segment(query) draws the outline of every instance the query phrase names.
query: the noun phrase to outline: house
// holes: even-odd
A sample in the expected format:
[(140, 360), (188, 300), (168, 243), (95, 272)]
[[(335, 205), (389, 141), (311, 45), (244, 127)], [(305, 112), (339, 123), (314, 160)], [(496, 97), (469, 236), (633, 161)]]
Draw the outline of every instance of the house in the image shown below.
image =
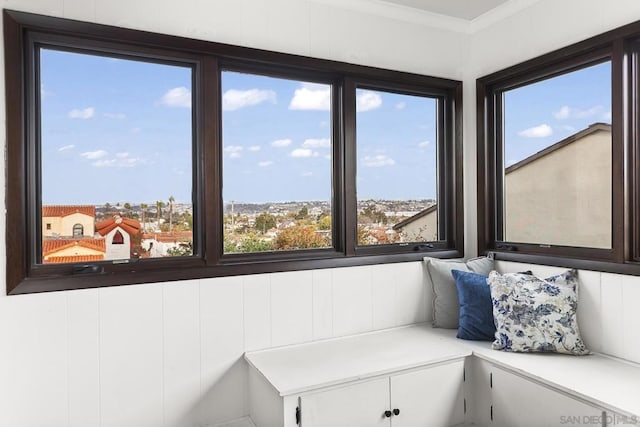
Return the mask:
[(95, 224), (96, 233), (102, 237), (105, 241), (106, 251), (105, 259), (111, 259), (115, 260), (132, 258), (133, 240), (138, 234), (141, 227), (139, 221), (121, 216), (116, 214), (105, 220)]
[[(153, 280), (144, 278), (146, 265), (131, 263), (123, 286), (99, 287), (111, 274), (76, 274), (85, 289), (12, 296), (0, 291), (0, 426), (23, 427), (58, 426), (251, 427), (249, 404), (263, 378), (251, 376), (244, 352), (318, 342), (393, 328), (428, 322), (432, 316), (431, 291), (425, 288), (426, 274), (420, 260), (400, 262), (407, 254), (360, 256), (369, 262), (356, 265), (355, 257), (325, 258), (313, 270), (303, 255), (296, 262), (296, 271), (283, 271), (284, 262), (270, 260), (270, 272), (255, 273), (262, 266), (246, 263), (242, 255), (227, 256), (222, 267), (200, 262), (216, 275), (201, 278), (192, 273), (200, 260), (148, 260), (180, 263), (189, 277), (176, 277), (174, 272), (155, 270)], [(215, 92), (220, 84), (216, 56), (198, 56), (205, 46), (199, 40), (235, 45), (296, 55), (304, 66), (308, 57), (459, 81), (462, 102), (437, 117), (457, 116), (462, 137), (456, 163), (463, 171), (464, 188), (455, 201), (465, 225), (457, 232), (465, 239), (459, 255), (469, 259), (485, 251), (477, 242), (491, 233), (477, 207), (490, 195), (477, 187), (486, 174), (477, 167), (484, 153), (477, 137), (484, 133), (478, 79), (496, 72), (514, 73), (514, 66), (581, 41), (580, 54), (593, 53), (583, 41), (640, 20), (640, 1), (559, 0), (242, 0), (196, 1), (4, 0), (3, 8), (75, 21), (74, 29), (87, 29), (87, 23), (107, 25), (93, 42), (113, 53), (108, 37), (126, 38), (133, 31), (183, 37), (192, 50), (182, 53), (141, 43), (135, 53), (146, 60), (152, 54), (164, 55), (162, 63), (189, 62), (187, 70), (197, 78), (193, 87), (182, 81), (159, 88), (155, 104), (146, 107), (197, 117), (201, 108), (186, 109), (198, 85)], [(592, 247), (572, 254), (584, 266), (580, 273), (581, 325), (594, 351), (608, 354), (608, 368), (621, 361), (629, 370), (640, 363), (639, 283), (637, 265), (590, 259)], [(173, 167), (162, 168), (152, 160), (154, 135), (162, 133), (162, 119), (146, 126), (134, 123), (145, 110), (141, 107), (126, 112), (95, 105), (93, 99), (80, 97), (56, 113), (56, 120), (70, 120), (78, 127), (102, 121), (107, 130), (115, 120), (131, 125), (123, 144), (147, 144), (140, 150), (150, 154), (134, 163), (108, 145), (108, 134), (77, 144), (74, 149), (87, 167), (86, 179), (102, 183), (107, 169), (123, 175), (147, 161), (149, 177), (174, 173)], [(28, 96), (37, 103), (64, 96), (53, 87), (1, 85), (3, 113), (1, 124), (4, 149), (24, 129), (33, 132), (24, 122), (34, 110), (18, 113), (18, 124), (4, 115)], [(78, 243), (60, 250), (70, 257), (79, 249), (100, 252), (81, 241), (96, 238), (89, 213), (65, 211), (65, 215), (44, 216), (42, 234), (47, 240), (56, 233), (73, 238), (75, 224)], [(33, 219), (2, 213), (6, 219), (0, 230), (2, 269), (27, 268), (15, 257), (20, 245), (6, 244)], [(17, 177), (5, 173), (38, 147), (19, 141), (22, 151), (1, 164), (6, 189), (40, 188), (39, 175), (22, 169)], [(553, 274), (568, 261), (546, 254), (529, 256), (524, 263), (499, 261), (502, 270)], [(580, 381), (636, 402), (638, 387), (623, 388), (614, 376), (594, 382), (595, 375), (613, 371), (593, 369)], [(258, 110), (257, 99), (288, 109), (290, 100), (273, 97), (268, 88), (245, 86), (252, 96), (233, 100), (247, 109)], [(344, 209), (355, 204), (356, 173), (333, 156), (337, 169), (331, 179), (348, 182), (351, 197), (341, 209), (341, 227), (349, 226)], [(128, 251), (126, 223), (114, 219), (98, 239)], [(353, 347), (368, 355), (383, 347), (395, 361), (421, 352), (403, 352), (405, 341), (381, 341), (378, 347)], [(406, 412), (403, 407), (376, 411), (369, 425), (400, 425)], [(3, 67), (19, 63), (25, 51), (6, 58), (5, 45), (22, 38), (22, 29), (4, 24)], [(330, 102), (345, 108), (358, 102), (337, 89), (328, 96), (318, 96), (312, 107), (324, 109)], [(545, 425), (605, 425), (600, 411), (577, 418), (559, 418)], [(15, 191), (0, 201), (4, 213), (33, 203), (25, 192)], [(277, 134), (253, 143), (262, 149), (235, 159), (255, 166), (274, 139), (289, 137)], [(221, 131), (211, 118), (193, 134), (193, 140), (219, 140)], [(635, 110), (637, 96), (616, 97), (612, 118), (617, 121), (628, 106)], [(201, 163), (208, 180), (218, 182), (222, 174), (217, 163), (204, 163), (199, 151), (192, 157)], [(215, 224), (218, 199), (196, 220), (221, 235)], [(374, 408), (374, 398), (355, 403), (346, 392), (339, 401), (349, 408)], [(630, 239), (637, 231), (623, 225), (612, 228), (612, 241)], [(329, 135), (347, 134), (350, 150), (355, 146), (354, 129), (341, 122)], [(355, 71), (347, 79), (350, 86), (377, 87), (381, 80), (361, 80)], [(614, 125), (612, 135), (628, 138), (637, 124)], [(622, 88), (628, 67), (616, 67), (611, 81)], [(632, 179), (615, 169), (612, 178), (628, 178), (615, 197), (629, 193)], [(519, 425), (536, 427), (535, 411), (520, 414)], [(631, 210), (615, 207), (610, 214), (627, 222)], [(321, 137), (322, 123), (309, 124), (309, 139)], [(214, 239), (202, 243), (207, 255), (221, 251)], [(422, 389), (405, 393), (420, 398), (416, 406), (431, 399)], [(614, 56), (621, 57), (632, 43), (616, 42)], [(512, 169), (509, 175), (525, 177), (531, 163)], [(303, 110), (289, 111), (296, 127), (308, 124), (300, 119)], [(567, 388), (560, 388), (555, 405), (568, 403)], [(73, 49), (76, 39), (64, 33), (65, 53)], [(70, 154), (63, 143), (44, 154)], [(277, 76), (269, 66), (260, 64), (253, 71)], [(391, 167), (391, 152), (384, 159), (370, 167)], [(297, 405), (291, 401), (287, 418), (295, 423)], [(543, 157), (550, 159), (571, 148), (569, 144)], [(302, 67), (303, 74), (316, 83), (317, 74)], [(445, 381), (431, 376), (428, 383), (441, 388)], [(586, 206), (604, 220), (594, 200)], [(330, 413), (332, 423), (346, 422), (338, 413)], [(615, 168), (632, 162), (634, 152), (627, 155)], [(298, 166), (323, 158), (298, 158)], [(522, 396), (525, 387), (513, 387), (512, 396)], [(637, 57), (630, 53), (624, 63), (630, 67)], [(213, 104), (217, 114), (224, 114), (222, 102)], [(569, 105), (569, 112), (594, 107)], [(362, 386), (361, 377), (354, 376), (351, 386)], [(71, 266), (52, 266), (71, 275)], [(381, 389), (391, 381), (386, 377), (376, 383)], [(222, 64), (234, 70), (242, 60)], [(245, 269), (244, 274), (228, 275), (236, 267)], [(539, 382), (529, 389), (543, 391), (545, 384)], [(299, 380), (306, 373), (280, 377)], [(259, 183), (255, 172), (246, 185)], [(420, 182), (392, 183), (395, 188)], [(194, 95), (198, 108), (207, 102)], [(133, 139), (134, 129), (147, 139)], [(331, 352), (314, 356), (331, 360)], [(149, 85), (156, 81), (156, 75), (147, 75)], [(319, 79), (331, 85), (341, 79)], [(293, 141), (291, 147), (301, 147), (304, 141)], [(597, 230), (599, 242), (608, 237)], [(409, 80), (396, 83), (400, 91)], [(594, 361), (597, 354), (579, 360)], [(379, 399), (389, 405), (390, 395)], [(124, 116), (110, 120), (105, 114)], [(51, 277), (52, 284), (66, 279)], [(546, 362), (564, 359), (548, 356)], [(69, 22), (56, 21), (60, 29)], [(206, 152), (223, 147), (207, 146)]]
[(437, 240), (437, 204), (435, 204), (392, 226), (392, 229), (397, 232), (400, 236), (401, 241), (406, 242), (433, 241)]
[(505, 168), (505, 218), (505, 232), (507, 241), (557, 245), (611, 248), (611, 176), (612, 172), (611, 155), (611, 124), (595, 123), (514, 164)]
[[(505, 228), (506, 240), (516, 242), (609, 248), (611, 244), (611, 190), (611, 125), (606, 123), (595, 123), (505, 168), (506, 207), (505, 211), (506, 221)], [(437, 240), (437, 204), (432, 206), (394, 225), (393, 229), (400, 234), (402, 241), (411, 242), (426, 240)], [(564, 167), (558, 168), (558, 163)]]
[(45, 238), (52, 237), (71, 237), (75, 238), (88, 237), (93, 237), (94, 233), (94, 226), (96, 213), (95, 206), (87, 205), (46, 205), (42, 207), (42, 234)]

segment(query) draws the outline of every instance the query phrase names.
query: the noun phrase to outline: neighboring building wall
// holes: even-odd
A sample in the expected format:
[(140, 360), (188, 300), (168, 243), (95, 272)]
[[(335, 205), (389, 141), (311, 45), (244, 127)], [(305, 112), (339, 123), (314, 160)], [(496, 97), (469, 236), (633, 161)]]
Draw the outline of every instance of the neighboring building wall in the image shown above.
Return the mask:
[(73, 236), (73, 228), (75, 224), (81, 224), (83, 227), (83, 237), (94, 237), (94, 218), (84, 214), (80, 213), (73, 213), (75, 214), (68, 215), (61, 218), (60, 236)]
[[(94, 218), (91, 217), (82, 213), (75, 213), (62, 217), (42, 217), (42, 231), (44, 237), (60, 236), (71, 237), (73, 234), (73, 226), (78, 223), (82, 225), (84, 229), (84, 233), (83, 236), (88, 237), (93, 237), (94, 233)], [(47, 229), (47, 224), (51, 224), (50, 229)]]
[[(106, 250), (105, 259), (109, 260), (128, 259), (131, 257), (131, 238), (129, 234), (120, 227), (116, 227), (108, 233), (107, 233), (105, 237), (106, 243)], [(123, 240), (123, 244), (113, 244), (114, 237), (118, 232), (122, 234)]]
[(598, 130), (512, 171), (507, 170), (505, 176), (505, 240), (513, 242), (605, 248), (611, 248), (611, 132), (604, 130)]
[(438, 239), (437, 234), (437, 209), (408, 223), (396, 231), (400, 234), (401, 242), (434, 241)]
[(42, 217), (42, 233), (44, 237), (53, 237), (54, 235), (61, 236), (62, 226), (62, 217)]

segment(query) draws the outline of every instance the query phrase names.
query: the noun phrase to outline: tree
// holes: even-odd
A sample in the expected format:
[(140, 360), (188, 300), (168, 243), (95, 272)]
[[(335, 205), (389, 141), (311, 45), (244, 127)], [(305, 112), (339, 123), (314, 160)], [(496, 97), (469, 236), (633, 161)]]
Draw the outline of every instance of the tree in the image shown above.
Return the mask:
[(321, 217), (318, 221), (318, 229), (321, 230), (331, 230), (332, 226), (332, 219), (330, 215), (326, 215)]
[(169, 232), (173, 231), (172, 230), (172, 223), (173, 205), (175, 198), (172, 196), (170, 196), (169, 199)]
[(308, 215), (308, 210), (306, 206), (303, 206), (295, 217), (295, 219), (301, 220), (306, 218)]
[(268, 230), (276, 226), (276, 218), (272, 215), (266, 212), (264, 212), (257, 216), (255, 220), (255, 224), (254, 226), (255, 230), (261, 233), (265, 233)]
[(162, 211), (162, 209), (165, 205), (163, 201), (158, 200), (156, 203), (157, 215), (157, 223), (159, 226), (160, 222), (160, 219)]
[(278, 250), (290, 250), (325, 247), (329, 245), (324, 237), (316, 233), (313, 226), (296, 225), (287, 228), (281, 231), (277, 236), (274, 243), (274, 248)]
[(131, 217), (131, 204), (129, 202), (125, 202), (123, 206), (125, 210), (125, 216)]
[(144, 231), (145, 223), (145, 218), (146, 210), (148, 207), (148, 205), (144, 203), (141, 203), (140, 208), (141, 206), (142, 224), (142, 228)]
[(167, 254), (170, 256), (191, 256), (193, 253), (193, 246), (192, 242), (182, 242), (178, 244), (178, 246), (167, 249)]

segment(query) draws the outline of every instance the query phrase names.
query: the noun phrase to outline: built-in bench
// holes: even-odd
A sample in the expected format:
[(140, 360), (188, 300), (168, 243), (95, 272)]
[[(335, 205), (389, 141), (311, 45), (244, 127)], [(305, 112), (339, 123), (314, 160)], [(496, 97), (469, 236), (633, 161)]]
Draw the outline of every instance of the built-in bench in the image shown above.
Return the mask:
[[(457, 340), (453, 330), (433, 329), (430, 325), (423, 324), (355, 336), (249, 353), (245, 357), (249, 364), (250, 415), (257, 427), (292, 427), (301, 422), (304, 427), (355, 426), (384, 425), (386, 418), (393, 419), (394, 426), (484, 425), (527, 426), (558, 425), (619, 425), (640, 420), (640, 366), (599, 354), (581, 357), (555, 354), (531, 354), (509, 353), (492, 350), (489, 343)], [(533, 407), (533, 415), (523, 417), (527, 407)], [(499, 391), (493, 383), (500, 373)]]

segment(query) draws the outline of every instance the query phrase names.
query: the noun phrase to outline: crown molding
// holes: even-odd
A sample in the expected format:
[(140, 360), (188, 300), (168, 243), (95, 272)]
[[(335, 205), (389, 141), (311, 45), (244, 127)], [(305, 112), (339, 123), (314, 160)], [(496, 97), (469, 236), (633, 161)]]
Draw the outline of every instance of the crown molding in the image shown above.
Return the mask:
[(468, 34), (470, 21), (406, 6), (387, 2), (382, 0), (308, 0), (308, 2), (326, 5), (333, 7), (381, 17), (447, 31)]
[(541, 0), (510, 0), (472, 20), (466, 20), (393, 3), (382, 0), (306, 0), (310, 2), (372, 15), (442, 30), (465, 34), (472, 34), (485, 29), (498, 22), (527, 8)]
[(468, 33), (471, 34), (481, 31), (527, 8), (540, 1), (541, 0), (510, 0), (468, 22)]

